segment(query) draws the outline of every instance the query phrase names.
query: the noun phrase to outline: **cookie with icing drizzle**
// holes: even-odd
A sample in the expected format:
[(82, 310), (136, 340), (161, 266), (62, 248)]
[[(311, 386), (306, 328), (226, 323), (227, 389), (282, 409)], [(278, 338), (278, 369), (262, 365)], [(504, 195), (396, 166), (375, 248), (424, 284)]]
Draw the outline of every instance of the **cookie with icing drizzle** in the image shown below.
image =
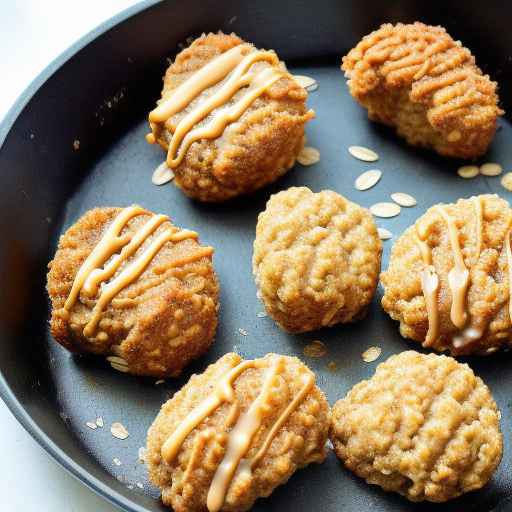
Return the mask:
[(497, 84), (481, 71), (470, 51), (455, 40), (441, 26), (430, 26), (417, 22), (412, 24), (385, 24), (365, 37), (343, 58), (342, 69), (348, 79), (348, 85), (351, 95), (368, 110), (369, 119), (396, 127), (398, 134), (406, 139), (409, 144), (431, 148), (442, 155), (463, 158), (475, 158), (485, 153), (495, 134), (497, 117), (504, 114), (498, 105)]
[(461, 364), (451, 357), (407, 351), (393, 356), (378, 366), (374, 376), (355, 385), (344, 398), (334, 404), (330, 435), (335, 451), (346, 467), (371, 484), (378, 485), (385, 490), (399, 493), (412, 501), (443, 502), (482, 487), (489, 481), (501, 460), (503, 449), (503, 436), (500, 430), (500, 413), (487, 386), (466, 364)]
[(148, 433), (146, 462), (151, 480), (161, 489), (163, 502), (177, 512), (210, 511), (244, 511), (249, 509), (257, 498), (270, 495), (274, 488), (286, 482), (296, 470), (313, 462), (322, 462), (326, 455), (326, 442), (330, 419), (330, 409), (324, 394), (315, 384), (315, 375), (297, 358), (272, 354), (253, 360), (244, 360), (237, 354), (229, 353), (207, 368), (203, 374), (193, 375), (185, 386), (163, 405)]
[(177, 55), (165, 74), (162, 95), (157, 107), (148, 114), (151, 132), (147, 137), (148, 142), (157, 143), (167, 151), (167, 164), (175, 173), (174, 183), (188, 196), (203, 201), (217, 202), (254, 191), (274, 181), (290, 169), (303, 145), (305, 123), (314, 117), (314, 113), (306, 108), (307, 92), (291, 76), (274, 51), (259, 50), (233, 34), (216, 33), (201, 36)]
[(303, 332), (357, 320), (363, 317), (376, 289), (380, 270), (382, 247), (374, 220), (369, 211), (328, 189), (314, 194), (308, 187), (292, 187), (288, 190), (272, 195), (264, 211), (258, 217), (253, 257), (253, 271), (261, 298), (269, 315), (284, 329), (290, 332)]
[(114, 357), (115, 364), (128, 373), (161, 377), (176, 376), (188, 362), (205, 352), (212, 342), (217, 325), (218, 285), (212, 262), (213, 248), (199, 245), (198, 233), (176, 227), (166, 215), (157, 215), (137, 205), (124, 208), (97, 208), (87, 212), (61, 236), (54, 259), (49, 265), (47, 288), (52, 304), (51, 333), (57, 341), (72, 352), (87, 352)]
[(425, 347), (440, 351), (447, 351), (454, 355), (473, 354), (489, 354), (512, 345), (512, 256), (511, 247), (512, 211), (507, 202), (496, 195), (482, 195), (460, 200), (453, 204), (440, 204), (432, 207), (401, 235), (393, 247), (388, 269), (380, 275), (385, 292), (381, 303), (391, 317), (400, 322), (400, 331), (403, 336), (419, 342)]

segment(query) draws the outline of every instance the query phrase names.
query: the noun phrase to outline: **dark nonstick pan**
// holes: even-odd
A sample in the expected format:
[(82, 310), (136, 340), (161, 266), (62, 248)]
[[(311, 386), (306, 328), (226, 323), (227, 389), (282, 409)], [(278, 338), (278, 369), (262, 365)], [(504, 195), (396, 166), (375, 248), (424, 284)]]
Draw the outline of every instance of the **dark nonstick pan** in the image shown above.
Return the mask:
[[(138, 462), (138, 449), (145, 444), (145, 434), (161, 403), (181, 387), (190, 375), (234, 348), (247, 357), (258, 357), (270, 351), (302, 357), (305, 344), (319, 338), (328, 346), (328, 357), (307, 360), (332, 404), (357, 382), (372, 375), (377, 363), (363, 363), (361, 353), (372, 344), (383, 347), (382, 359), (415, 346), (400, 337), (396, 324), (381, 311), (379, 290), (365, 321), (296, 337), (282, 333), (270, 319), (256, 316), (261, 310), (251, 272), (251, 258), (256, 219), (270, 194), (293, 185), (305, 185), (316, 191), (330, 188), (367, 207), (398, 190), (414, 194), (419, 204), (394, 219), (378, 223), (398, 235), (433, 203), (490, 191), (512, 200), (496, 178), (459, 179), (455, 171), (460, 164), (405, 145), (388, 129), (368, 123), (365, 112), (350, 98), (339, 68), (340, 57), (364, 35), (383, 22), (412, 21), (441, 24), (473, 50), (481, 67), (499, 82), (503, 109), (512, 111), (512, 8), (501, 2), (371, 2), (299, 1), (295, 2), (219, 0), (190, 1), (146, 2), (117, 16), (78, 42), (40, 75), (17, 102), (0, 129), (0, 230), (3, 239), (0, 254), (0, 393), (23, 427), (59, 462), (85, 484), (128, 511), (162, 510), (157, 491), (148, 483), (143, 465)], [(71, 356), (52, 341), (48, 331), (48, 305), (44, 287), (46, 268), (60, 233), (92, 206), (134, 204), (170, 215), (178, 225), (199, 231), (203, 242), (216, 247), (215, 264), (222, 287), (220, 324), (215, 343), (207, 355), (188, 368), (180, 379), (156, 386), (153, 379), (137, 379), (115, 372), (102, 360)], [(316, 77), (320, 88), (309, 96), (318, 118), (307, 127), (310, 144), (320, 149), (321, 161), (313, 167), (298, 167), (277, 183), (253, 196), (218, 206), (193, 203), (172, 186), (157, 188), (151, 184), (151, 173), (164, 158), (163, 152), (145, 142), (146, 114), (158, 97), (167, 60), (188, 36), (219, 30), (236, 32), (261, 47), (276, 49), (294, 72)], [(343, 469), (332, 453), (324, 464), (302, 469), (268, 499), (259, 501), (253, 510), (392, 511), (512, 511), (511, 429), (512, 425), (511, 354), (465, 359), (490, 387), (502, 412), (505, 451), (502, 464), (492, 481), (482, 490), (444, 505), (414, 504), (370, 486)], [(371, 166), (352, 159), (345, 148), (355, 143), (377, 150), (384, 175), (378, 186), (365, 193), (353, 189), (353, 179)], [(512, 171), (512, 127), (506, 115), (486, 160), (499, 162)], [(116, 421), (124, 423), (131, 435), (123, 441), (111, 437), (109, 426)], [(102, 416), (106, 427), (92, 430), (85, 423)], [(391, 241), (385, 242), (383, 266), (387, 266)], [(326, 369), (330, 360), (337, 362), (337, 372)], [(112, 464), (117, 457), (123, 465)]]

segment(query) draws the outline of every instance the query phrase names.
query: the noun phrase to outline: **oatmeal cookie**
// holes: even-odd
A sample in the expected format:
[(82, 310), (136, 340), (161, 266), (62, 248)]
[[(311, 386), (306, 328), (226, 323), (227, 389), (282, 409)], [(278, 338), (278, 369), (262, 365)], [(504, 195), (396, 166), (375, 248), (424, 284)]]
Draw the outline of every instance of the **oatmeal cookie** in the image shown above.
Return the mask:
[(253, 360), (244, 360), (236, 354), (229, 353), (207, 368), (204, 373), (192, 376), (188, 383), (163, 406), (148, 433), (146, 462), (152, 482), (161, 489), (163, 502), (177, 512), (228, 511), (235, 512), (248, 510), (257, 498), (269, 496), (276, 487), (286, 482), (296, 470), (313, 462), (322, 462), (326, 455), (326, 444), (330, 418), (330, 409), (324, 394), (315, 384), (315, 375), (297, 358), (272, 354)]
[(212, 342), (217, 324), (218, 296), (218, 283), (212, 264), (213, 248), (199, 245), (197, 233), (175, 227), (167, 216), (154, 214), (137, 205), (126, 208), (97, 208), (87, 212), (61, 236), (54, 259), (49, 265), (47, 288), (52, 304), (51, 321), (51, 333), (58, 342), (72, 352), (88, 352), (108, 356), (114, 368), (128, 373), (158, 377), (177, 376), (186, 364), (206, 351)]
[(342, 69), (345, 73), (351, 95), (368, 110), (369, 119), (396, 127), (398, 134), (406, 139), (409, 144), (431, 148), (444, 156), (472, 159), (485, 153), (495, 134), (498, 116), (504, 114), (498, 105), (497, 84), (481, 71), (470, 51), (458, 41), (454, 41), (444, 28), (416, 22), (412, 24), (384, 24), (377, 30), (366, 36), (343, 58)]
[(503, 440), (499, 425), (500, 414), (488, 388), (473, 372), (468, 365), (459, 363), (451, 357), (407, 351), (391, 357), (378, 366), (374, 376), (354, 386), (345, 397), (334, 405), (330, 436), (336, 453), (346, 467), (371, 484), (378, 485), (387, 491), (398, 492), (411, 501), (443, 502), (484, 486), (490, 479), (500, 462), (503, 448)]
[(165, 74), (162, 95), (157, 107), (149, 114), (151, 132), (146, 139), (152, 143), (156, 142), (167, 151), (167, 164), (175, 173), (174, 183), (188, 196), (201, 201), (217, 202), (254, 191), (276, 180), (292, 167), (303, 144), (305, 123), (314, 117), (314, 113), (306, 108), (307, 93), (291, 76), (273, 51), (259, 50), (234, 34), (212, 33), (200, 37), (178, 55)]
[(254, 242), (253, 271), (260, 294), (268, 314), (284, 329), (290, 332), (303, 332), (355, 320), (363, 315), (375, 292), (380, 266), (382, 247), (373, 218), (367, 210), (329, 190), (316, 193), (305, 187), (293, 187), (271, 197), (264, 212), (259, 215)]
[(488, 354), (512, 345), (512, 315), (511, 302), (512, 254), (510, 248), (510, 231), (512, 227), (512, 211), (507, 202), (496, 195), (482, 195), (460, 200), (453, 204), (441, 204), (433, 206), (402, 234), (393, 247), (388, 268), (381, 276), (384, 292), (382, 306), (392, 318), (400, 322), (400, 331), (403, 336), (419, 342), (424, 346), (439, 351), (449, 351), (452, 355), (471, 354)]

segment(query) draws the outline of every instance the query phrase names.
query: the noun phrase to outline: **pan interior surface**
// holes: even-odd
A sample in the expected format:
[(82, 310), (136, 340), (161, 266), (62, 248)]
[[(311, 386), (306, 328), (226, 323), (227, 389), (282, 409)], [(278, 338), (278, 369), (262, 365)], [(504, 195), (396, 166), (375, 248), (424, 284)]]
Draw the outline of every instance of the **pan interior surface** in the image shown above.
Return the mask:
[[(460, 163), (404, 144), (391, 129), (368, 122), (366, 112), (351, 99), (339, 68), (340, 56), (361, 37), (384, 21), (421, 21), (444, 24), (461, 38), (472, 17), (461, 12), (457, 23), (430, 15), (401, 2), (396, 13), (383, 7), (372, 9), (370, 19), (361, 19), (367, 2), (333, 6), (331, 2), (319, 2), (314, 13), (319, 26), (307, 28), (308, 2), (296, 2), (300, 21), (290, 23), (287, 34), (269, 26), (285, 26), (286, 9), (266, 1), (240, 9), (237, 2), (222, 2), (215, 8), (193, 1), (184, 10), (182, 2), (161, 3), (125, 21), (112, 21), (113, 28), (95, 39), (54, 73), (33, 97), (13, 123), (0, 151), (1, 226), (6, 248), (0, 258), (2, 289), (0, 296), (0, 353), (1, 387), (4, 398), (20, 420), (59, 461), (91, 487), (128, 511), (164, 510), (138, 458), (139, 448), (145, 445), (145, 434), (161, 405), (195, 373), (231, 350), (251, 359), (273, 352), (300, 357), (312, 368), (331, 405), (359, 381), (371, 377), (377, 364), (393, 354), (419, 346), (401, 338), (397, 326), (380, 307), (380, 286), (364, 321), (301, 335), (290, 335), (280, 330), (271, 319), (257, 314), (264, 310), (257, 296), (250, 262), (257, 218), (271, 194), (292, 186), (306, 186), (315, 191), (331, 189), (364, 206), (387, 200), (394, 191), (412, 194), (419, 203), (392, 219), (377, 219), (377, 225), (391, 230), (394, 239), (384, 242), (383, 268), (387, 267), (392, 242), (432, 204), (483, 193), (496, 193), (511, 201), (512, 194), (501, 187), (499, 176), (463, 180), (455, 173)], [(215, 247), (214, 263), (221, 285), (221, 311), (216, 340), (208, 353), (187, 368), (180, 378), (156, 385), (154, 379), (138, 379), (114, 371), (106, 362), (96, 358), (72, 356), (50, 339), (47, 320), (49, 313), (44, 287), (47, 262), (52, 258), (60, 234), (88, 209), (99, 206), (125, 206), (136, 203), (170, 217), (176, 225), (199, 231), (201, 242)], [(219, 29), (233, 31), (260, 46), (273, 48), (286, 59), (291, 73), (314, 77), (320, 87), (309, 95), (308, 105), (316, 111), (316, 119), (307, 126), (308, 144), (320, 150), (320, 162), (308, 168), (298, 164), (283, 179), (253, 195), (216, 206), (191, 202), (173, 184), (155, 188), (150, 175), (166, 156), (159, 148), (146, 144), (146, 113), (158, 97), (166, 60), (186, 36)], [(257, 501), (254, 511), (321, 510), (327, 512), (371, 509), (379, 512), (432, 510), (433, 504), (412, 504), (397, 495), (386, 493), (345, 471), (331, 451), (325, 463), (302, 469), (267, 499)], [(482, 490), (434, 508), (440, 512), (511, 510), (512, 480), (510, 433), (512, 429), (512, 384), (509, 379), (512, 356), (508, 353), (488, 357), (464, 359), (490, 387), (502, 413), (501, 429), (506, 434), (503, 461), (491, 482)], [(505, 118), (484, 161), (498, 162), (507, 170), (512, 170), (512, 124)], [(488, 62), (508, 102), (509, 70), (500, 67), (500, 45), (507, 46), (502, 34), (494, 42), (495, 55), (485, 60), (490, 50), (471, 46), (480, 64)], [(380, 182), (369, 191), (358, 192), (352, 184), (362, 172), (377, 167), (384, 173)], [(379, 154), (379, 161), (371, 164), (355, 160), (346, 149), (353, 144), (369, 147)], [(327, 346), (327, 356), (317, 359), (304, 357), (304, 347), (317, 338)], [(365, 363), (360, 356), (370, 345), (382, 347), (382, 355), (375, 363)], [(125, 441), (114, 438), (109, 430), (113, 422), (123, 423), (130, 435)], [(86, 424), (101, 417), (105, 426), (92, 429)], [(163, 19), (174, 19), (177, 28), (171, 31)], [(88, 88), (82, 85), (91, 82), (91, 73), (98, 79)], [(335, 372), (327, 366), (333, 360), (336, 364)]]

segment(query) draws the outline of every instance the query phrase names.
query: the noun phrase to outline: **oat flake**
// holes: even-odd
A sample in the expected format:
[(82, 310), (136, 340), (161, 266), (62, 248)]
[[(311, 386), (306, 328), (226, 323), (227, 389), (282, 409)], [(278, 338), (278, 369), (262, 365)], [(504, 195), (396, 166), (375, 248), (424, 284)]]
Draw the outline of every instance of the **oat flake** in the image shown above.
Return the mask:
[(314, 340), (309, 344), (305, 346), (303, 352), (306, 357), (319, 358), (324, 357), (327, 353), (327, 348), (324, 343), (319, 340)]
[(373, 215), (377, 217), (388, 218), (398, 216), (401, 210), (399, 205), (395, 203), (383, 202), (379, 202), (381, 203), (377, 203), (370, 207), (370, 211)]
[(140, 447), (138, 451), (138, 459), (140, 463), (144, 463), (145, 462), (146, 454), (147, 451), (145, 447)]
[(129, 433), (124, 426), (120, 422), (116, 422), (112, 424), (111, 429), (111, 434), (118, 439), (123, 440), (129, 437)]
[(116, 466), (121, 466), (122, 464), (121, 460), (117, 458), (115, 458), (114, 457), (113, 462)]
[(394, 202), (403, 207), (411, 207), (416, 206), (417, 202), (417, 200), (412, 196), (408, 194), (400, 192), (398, 192), (391, 194), (391, 198)]
[(257, 315), (258, 318), (263, 318), (267, 317), (267, 316), (266, 312), (262, 311), (260, 312), (258, 312)]
[(369, 348), (364, 352), (363, 352), (361, 356), (364, 361), (368, 363), (372, 362), (379, 358), (381, 354), (382, 350), (379, 346), (374, 346)]
[(354, 185), (356, 189), (360, 191), (364, 191), (369, 189), (376, 185), (381, 178), (382, 174), (380, 170), (375, 169), (364, 172), (360, 175), (355, 181)]
[(373, 162), (379, 160), (379, 155), (371, 149), (361, 146), (349, 146), (348, 150), (351, 155), (355, 158), (367, 162)]
[(501, 181), (501, 185), (506, 189), (510, 191), (512, 191), (512, 172), (508, 172), (502, 177)]
[(304, 146), (297, 157), (297, 161), (302, 165), (307, 166), (312, 165), (316, 163), (320, 160), (320, 152), (316, 148), (309, 146)]
[(175, 177), (174, 173), (171, 169), (167, 167), (167, 163), (165, 161), (157, 167), (153, 173), (152, 178), (152, 183), (158, 186), (163, 185), (171, 181)]
[(480, 174), (491, 177), (500, 175), (503, 171), (503, 169), (501, 165), (496, 163), (486, 163), (480, 166)]
[(464, 166), (461, 166), (458, 170), (457, 172), (459, 176), (465, 179), (471, 179), (477, 176), (480, 172), (480, 170), (478, 166), (472, 165), (468, 165)]
[(308, 76), (302, 75), (293, 75), (294, 80), (302, 87), (306, 89), (316, 84), (316, 80), (313, 78)]
[(93, 430), (97, 429), (98, 426), (97, 425), (95, 422), (92, 422), (88, 421), (87, 423), (86, 421), (86, 426)]
[(245, 330), (241, 328), (239, 328), (238, 331), (241, 335), (246, 336), (248, 335), (248, 332)]
[(384, 228), (380, 228), (379, 226), (378, 231), (378, 235), (381, 240), (386, 240), (391, 239), (393, 235), (392, 234), (390, 231)]
[(102, 417), (98, 417), (96, 420), (96, 425), (101, 428), (105, 427), (104, 426), (104, 422)]

